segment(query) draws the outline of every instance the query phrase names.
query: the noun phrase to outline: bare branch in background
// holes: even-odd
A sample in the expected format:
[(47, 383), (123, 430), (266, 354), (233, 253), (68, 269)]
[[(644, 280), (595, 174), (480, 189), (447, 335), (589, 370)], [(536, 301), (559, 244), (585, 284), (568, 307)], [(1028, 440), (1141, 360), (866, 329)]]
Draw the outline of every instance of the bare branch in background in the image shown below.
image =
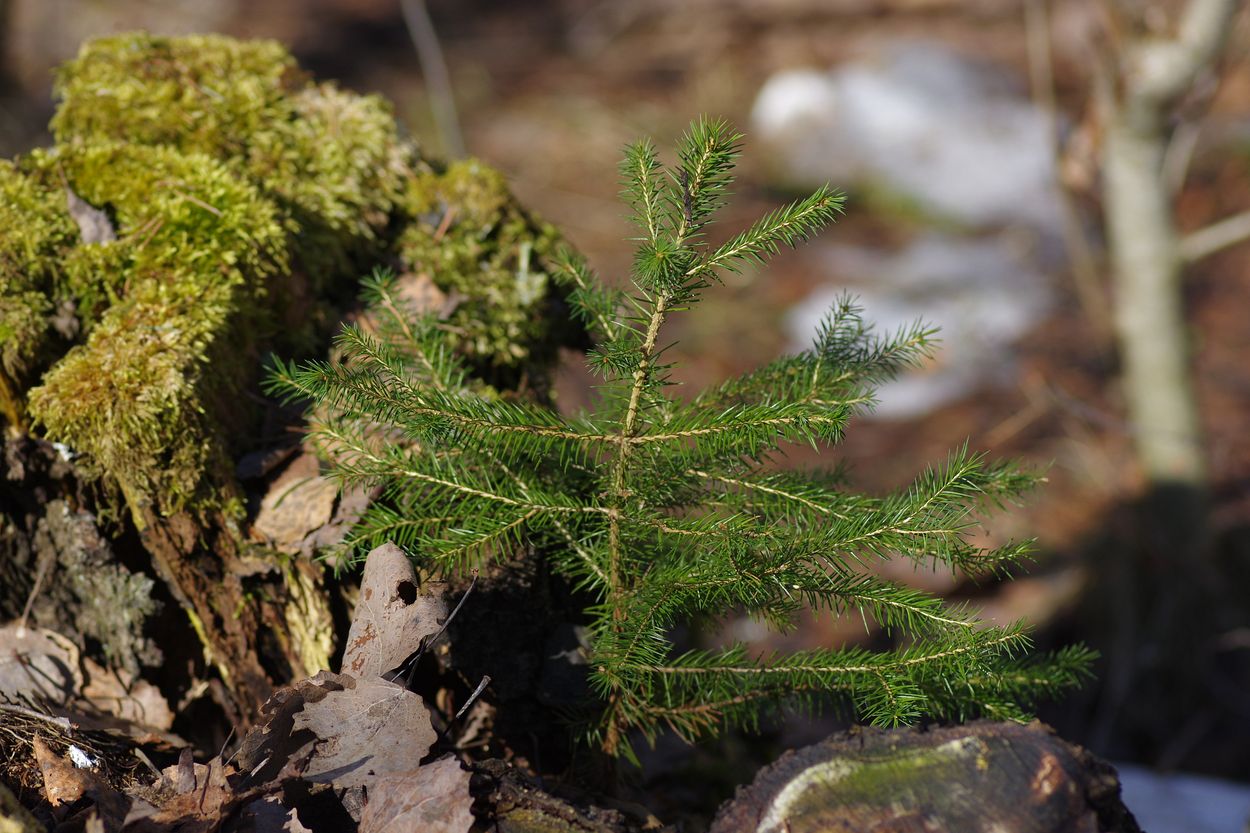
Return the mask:
[(466, 153), (448, 70), (438, 38), (429, 15), (425, 0), (400, 0), (401, 11), (420, 63), (430, 97), (432, 114), (441, 139), (444, 153), (453, 158), (464, 157)]
[(1250, 239), (1250, 210), (1231, 216), (1185, 236), (1181, 239), (1179, 244), (1181, 256), (1188, 264), (1209, 256), (1223, 249)]
[(1112, 329), (1110, 308), (1105, 293), (1098, 263), (1071, 194), (1060, 176), (1060, 130), (1054, 91), (1053, 68), (1051, 58), (1051, 30), (1046, 0), (1027, 0), (1024, 6), (1031, 92), (1035, 103), (1047, 117), (1050, 144), (1055, 154), (1055, 191), (1058, 197), (1061, 214), (1064, 245), (1071, 263), (1072, 275), (1079, 303), (1104, 348)]
[[(1210, 572), (1209, 477), (1192, 368), (1182, 289), (1183, 267), (1201, 253), (1214, 250), (1211, 236), (1181, 239), (1177, 231), (1173, 197), (1187, 166), (1190, 140), (1173, 129), (1177, 105), (1204, 77), (1215, 71), (1240, 0), (1188, 0), (1171, 38), (1150, 29), (1141, 7), (1108, 1), (1112, 65), (1095, 75), (1094, 94), (1106, 123), (1103, 151), (1103, 211), (1108, 234), (1118, 346), (1122, 362), (1122, 387), (1137, 458), (1145, 481), (1143, 510), (1138, 516), (1143, 547), (1161, 559), (1152, 572), (1123, 552), (1114, 551), (1105, 568), (1116, 591), (1111, 603), (1116, 625), (1091, 743), (1105, 744), (1130, 703), (1150, 713), (1162, 732), (1171, 732), (1180, 715), (1169, 716), (1167, 702), (1140, 696), (1155, 686), (1149, 679), (1163, 666), (1190, 688), (1180, 702), (1200, 696), (1192, 640), (1193, 620), (1212, 609), (1219, 594)], [(1151, 667), (1141, 660), (1153, 656)]]

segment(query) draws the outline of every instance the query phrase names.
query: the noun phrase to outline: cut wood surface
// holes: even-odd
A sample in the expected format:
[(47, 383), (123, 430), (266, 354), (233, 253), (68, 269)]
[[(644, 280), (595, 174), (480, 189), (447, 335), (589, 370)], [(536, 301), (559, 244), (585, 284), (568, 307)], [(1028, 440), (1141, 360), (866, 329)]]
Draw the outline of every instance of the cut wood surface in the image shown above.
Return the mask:
[(765, 769), (719, 811), (710, 833), (922, 833), (1141, 833), (1137, 823), (1120, 799), (1120, 785), (1113, 767), (1080, 748), (1064, 741), (1043, 725), (980, 721), (965, 726), (927, 730), (891, 730), (863, 729), (837, 734), (818, 744), (790, 752)]

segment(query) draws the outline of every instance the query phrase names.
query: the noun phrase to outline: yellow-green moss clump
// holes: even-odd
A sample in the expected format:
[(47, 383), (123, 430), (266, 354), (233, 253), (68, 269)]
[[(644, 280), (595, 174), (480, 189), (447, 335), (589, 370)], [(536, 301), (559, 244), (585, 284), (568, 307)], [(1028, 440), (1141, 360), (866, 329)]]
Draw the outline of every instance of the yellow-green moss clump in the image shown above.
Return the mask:
[[(204, 499), (220, 501), (229, 444), (223, 425), (237, 417), (242, 387), (255, 383), (264, 350), (306, 350), (330, 333), (335, 318), (333, 302), (354, 294), (359, 278), (375, 266), (402, 263), (423, 271), (460, 301), (452, 322), (466, 351), (485, 366), (545, 370), (532, 363), (551, 355), (564, 330), (538, 315), (553, 301), (542, 257), (556, 244), (553, 230), (533, 222), (516, 206), (499, 175), (474, 161), (435, 171), (401, 134), (385, 101), (310, 82), (280, 45), (264, 41), (242, 42), (219, 36), (173, 38), (131, 33), (90, 42), (57, 75), (59, 106), (52, 127), (57, 146), (0, 166), (0, 417), (16, 432), (37, 424), (49, 439), (66, 443), (120, 486), (133, 510), (150, 501), (165, 513)], [(68, 206), (69, 192), (109, 214), (117, 240), (85, 243)]]
[(349, 94), (330, 84), (311, 84), (281, 45), (270, 41), (240, 41), (213, 35), (172, 38), (130, 34), (91, 41), (57, 73), (56, 94), (63, 100), (50, 126), (59, 144), (108, 140), (151, 145), (165, 145), (218, 158), (281, 205), (300, 267), (321, 282), (360, 265), (359, 257), (379, 254), (374, 244), (387, 227), (402, 185), (417, 157), (411, 145), (401, 140), (389, 106), (380, 97)]
[(66, 211), (53, 206), (54, 193), (17, 171), (15, 164), (0, 161), (0, 406), (0, 414), (9, 424), (11, 430), (24, 430), (27, 422), (22, 392), (55, 357), (56, 328), (54, 318), (57, 298), (65, 296), (61, 255), (77, 237), (77, 229)]
[[(276, 207), (248, 183), (208, 156), (164, 146), (104, 143), (62, 146), (56, 153), (36, 152), (23, 162), (35, 179), (64, 175), (84, 201), (114, 209), (119, 240), (79, 246), (64, 255), (71, 290), (113, 299), (97, 320), (87, 315), (84, 342), (73, 347), (30, 393), (30, 410), (51, 436), (88, 455), (91, 462), (113, 475), (133, 504), (159, 493), (175, 506), (194, 496), (215, 444), (212, 429), (205, 419), (206, 384), (241, 383), (248, 373), (245, 363), (226, 359), (210, 374), (210, 359), (227, 345), (245, 359), (256, 327), (266, 277), (287, 268), (285, 238)], [(108, 264), (115, 271), (100, 273), (91, 268)]]
[[(553, 227), (535, 224), (510, 197), (503, 175), (473, 159), (451, 163), (442, 174), (427, 170), (410, 179), (405, 202), (414, 219), (399, 238), (399, 250), (406, 267), (419, 274), (426, 274), (457, 303), (450, 315), (448, 330), (452, 343), (472, 358), (490, 363), (513, 365), (528, 358), (533, 345), (542, 342), (555, 317), (548, 308), (554, 296), (549, 292), (552, 283), (545, 264), (559, 240)], [(487, 318), (479, 313), (484, 307), (495, 312)]]

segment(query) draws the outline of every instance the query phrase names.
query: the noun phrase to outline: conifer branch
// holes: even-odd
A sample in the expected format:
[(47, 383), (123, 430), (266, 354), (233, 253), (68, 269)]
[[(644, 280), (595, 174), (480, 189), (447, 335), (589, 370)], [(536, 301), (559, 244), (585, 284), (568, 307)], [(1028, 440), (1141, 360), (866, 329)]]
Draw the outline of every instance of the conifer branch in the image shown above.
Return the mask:
[[(929, 715), (961, 718), (975, 713), (1021, 719), (1027, 702), (1080, 683), (1092, 655), (1078, 648), (1033, 662), (1021, 658), (1029, 643), (1023, 628), (984, 629), (964, 608), (871, 574), (875, 559), (936, 560), (970, 572), (1003, 571), (1027, 556), (1027, 541), (986, 550), (970, 542), (982, 509), (1011, 501), (1031, 485), (1032, 477), (963, 449), (920, 475), (908, 490), (882, 496), (864, 495), (821, 473), (777, 472), (770, 459), (789, 442), (824, 446), (841, 442), (851, 415), (872, 404), (874, 386), (929, 355), (934, 331), (920, 324), (884, 336), (875, 334), (850, 299), (839, 299), (810, 348), (713, 387), (685, 402), (670, 396), (660, 337), (670, 315), (692, 308), (720, 272), (760, 264), (781, 248), (807, 239), (841, 212), (842, 197), (827, 189), (772, 212), (718, 248), (704, 243), (704, 232), (728, 192), (741, 138), (722, 122), (701, 119), (681, 138), (674, 167), (666, 167), (646, 140), (628, 147), (621, 169), (624, 195), (640, 233), (628, 293), (608, 290), (576, 254), (561, 252), (549, 271), (565, 288), (573, 313), (600, 339), (587, 362), (605, 378), (595, 413), (574, 416), (501, 398), (474, 380), (433, 317), (408, 310), (384, 275), (366, 281), (366, 298), (377, 335), (349, 327), (338, 340), (341, 361), (276, 366), (269, 389), (316, 404), (311, 438), (332, 460), (343, 483), (383, 484), (385, 497), (366, 512), (351, 539), (361, 545), (392, 536), (431, 565), (450, 571), (524, 550), (540, 552), (590, 600), (586, 609), (592, 632), (591, 687), (603, 710), (585, 734), (606, 753), (631, 757), (630, 730), (652, 739), (663, 725), (692, 740), (728, 723), (755, 727), (763, 713), (789, 705), (818, 709), (832, 698), (868, 721), (890, 726)], [(904, 638), (908, 647), (885, 652), (846, 647), (753, 658), (742, 648), (678, 654), (668, 634), (687, 617), (721, 617), (740, 610), (784, 630), (804, 607), (856, 616)]]

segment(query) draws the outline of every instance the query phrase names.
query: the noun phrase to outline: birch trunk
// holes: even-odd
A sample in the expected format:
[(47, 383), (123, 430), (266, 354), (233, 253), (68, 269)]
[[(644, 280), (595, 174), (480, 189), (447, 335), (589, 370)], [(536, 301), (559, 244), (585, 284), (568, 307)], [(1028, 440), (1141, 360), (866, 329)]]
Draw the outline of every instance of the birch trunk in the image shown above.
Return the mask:
[(1219, 57), (1240, 0), (1192, 0), (1185, 9), (1173, 39), (1142, 37), (1127, 44), (1118, 55), (1117, 94), (1107, 96), (1108, 116), (1104, 152), (1104, 208), (1109, 236), (1116, 310), (1115, 320), (1123, 367), (1124, 392), (1136, 453), (1151, 492), (1189, 492), (1198, 508), (1205, 501), (1207, 470), (1192, 375), (1181, 282), (1183, 261), (1164, 164), (1171, 110), (1201, 74), (1210, 70)]

